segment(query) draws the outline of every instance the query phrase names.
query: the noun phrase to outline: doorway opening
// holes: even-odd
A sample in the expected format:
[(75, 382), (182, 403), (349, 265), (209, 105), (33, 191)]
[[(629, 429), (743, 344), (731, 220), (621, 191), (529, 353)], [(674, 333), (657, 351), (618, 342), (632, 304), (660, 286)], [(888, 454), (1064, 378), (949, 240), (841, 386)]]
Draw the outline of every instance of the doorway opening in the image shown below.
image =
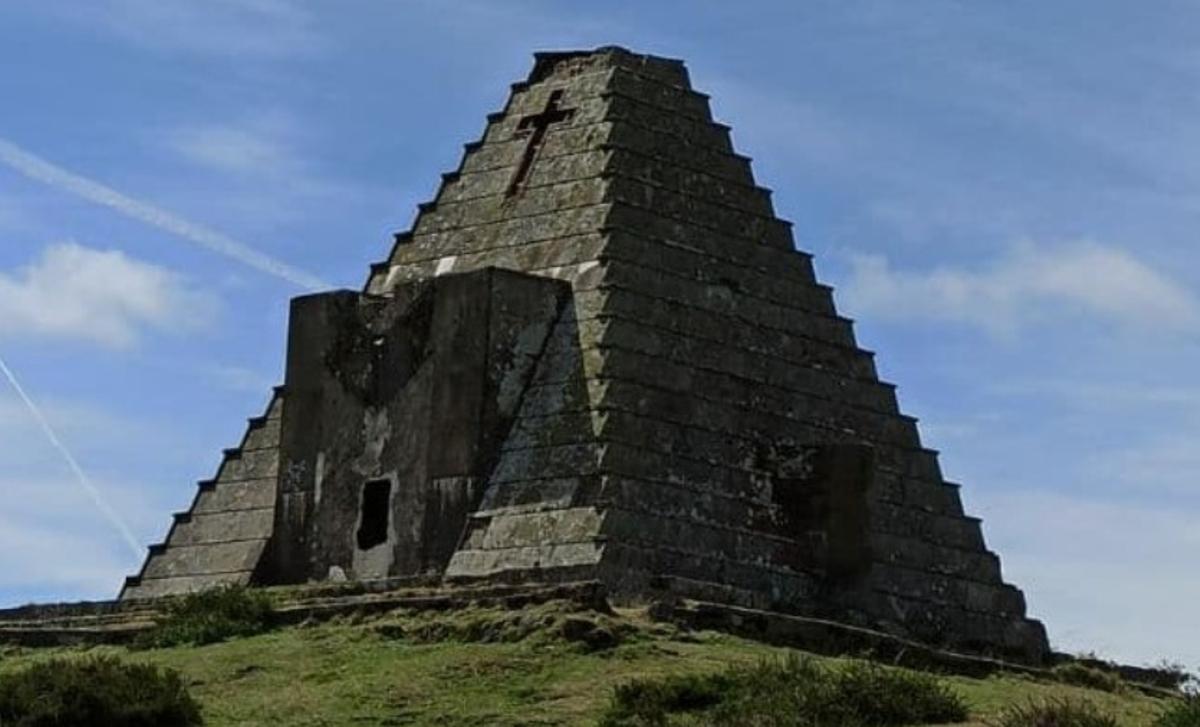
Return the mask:
[(368, 480), (363, 487), (358, 530), (356, 536), (358, 549), (367, 550), (387, 541), (389, 526), (391, 481), (387, 479)]

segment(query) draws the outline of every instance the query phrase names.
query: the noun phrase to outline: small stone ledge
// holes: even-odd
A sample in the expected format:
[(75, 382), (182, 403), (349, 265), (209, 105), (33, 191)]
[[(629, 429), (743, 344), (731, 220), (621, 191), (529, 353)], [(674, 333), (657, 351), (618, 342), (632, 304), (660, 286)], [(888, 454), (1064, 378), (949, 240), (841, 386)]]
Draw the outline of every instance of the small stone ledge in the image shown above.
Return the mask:
[[(678, 600), (654, 602), (649, 609), (650, 617), (657, 621), (674, 623), (688, 628), (713, 630), (776, 645), (789, 646), (824, 655), (837, 656), (857, 655), (898, 666), (949, 673), (978, 678), (1004, 672), (1022, 674), (1049, 681), (1058, 681), (1053, 673), (1039, 664), (945, 650), (872, 629), (821, 619), (701, 601)], [(1177, 697), (1178, 693), (1164, 688), (1130, 680), (1130, 686), (1152, 697)]]
[[(599, 581), (582, 581), (553, 584), (512, 584), (497, 580), (447, 587), (437, 578), (408, 578), (359, 583), (262, 589), (274, 596), (277, 606), (272, 617), (272, 626), (283, 626), (325, 620), (341, 614), (380, 614), (395, 610), (446, 611), (476, 606), (493, 606), (515, 609), (556, 600), (570, 601), (584, 607), (610, 613), (605, 587)], [(0, 643), (29, 647), (48, 647), (130, 643), (141, 633), (151, 629), (162, 605), (171, 602), (176, 596), (129, 602), (114, 601), (35, 605), (0, 611)]]

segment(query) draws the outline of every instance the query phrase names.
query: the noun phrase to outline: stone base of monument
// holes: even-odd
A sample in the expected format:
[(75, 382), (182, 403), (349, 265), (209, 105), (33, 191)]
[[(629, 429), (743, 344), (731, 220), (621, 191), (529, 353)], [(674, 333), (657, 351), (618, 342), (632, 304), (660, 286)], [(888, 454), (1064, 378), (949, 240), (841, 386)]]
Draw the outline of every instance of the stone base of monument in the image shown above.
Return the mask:
[[(722, 632), (770, 644), (791, 647), (823, 655), (863, 657), (894, 665), (978, 677), (1004, 671), (1054, 679), (1049, 669), (1014, 661), (938, 648), (877, 630), (831, 620), (677, 596), (684, 586), (663, 583), (660, 600), (633, 604), (616, 599), (619, 614), (671, 624), (685, 630)], [(277, 627), (318, 623), (337, 617), (353, 616), (366, 619), (395, 612), (449, 612), (469, 608), (521, 609), (551, 602), (564, 602), (581, 611), (614, 614), (608, 589), (599, 580), (545, 584), (496, 583), (446, 584), (434, 578), (408, 578), (262, 589), (272, 594), (276, 607), (271, 618)], [(107, 601), (34, 605), (0, 611), (0, 643), (34, 648), (45, 647), (131, 643), (142, 633), (152, 629), (163, 606), (173, 598), (135, 601)], [(1154, 696), (1168, 696), (1174, 692), (1148, 684), (1142, 669), (1108, 665), (1121, 671), (1135, 688)]]

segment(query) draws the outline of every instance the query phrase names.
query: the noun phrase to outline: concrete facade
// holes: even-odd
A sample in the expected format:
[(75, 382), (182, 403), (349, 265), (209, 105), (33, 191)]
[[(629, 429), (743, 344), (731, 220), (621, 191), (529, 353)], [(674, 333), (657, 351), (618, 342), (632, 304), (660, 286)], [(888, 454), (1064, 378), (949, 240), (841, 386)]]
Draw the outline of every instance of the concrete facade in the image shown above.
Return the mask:
[(914, 419), (899, 412), (893, 386), (878, 379), (871, 353), (858, 348), (850, 321), (837, 315), (829, 288), (816, 281), (809, 256), (795, 250), (789, 224), (774, 215), (770, 192), (755, 184), (748, 159), (734, 152), (727, 127), (713, 122), (705, 96), (692, 90), (683, 63), (605, 47), (596, 51), (538, 54), (532, 72), (488, 124), (385, 260), (373, 266), (363, 294), (344, 292), (298, 299), (293, 306), (286, 384), (194, 504), (123, 592), (126, 599), (178, 592), (218, 582), (269, 583), (430, 575), (449, 581), (600, 579), (618, 597), (641, 599), (676, 594), (864, 624), (931, 643), (1037, 661), (1047, 651), (1043, 627), (1026, 617), (1022, 592), (1002, 581), (999, 559), (985, 547), (979, 521), (964, 514), (956, 485), (943, 480), (936, 454), (922, 445)]

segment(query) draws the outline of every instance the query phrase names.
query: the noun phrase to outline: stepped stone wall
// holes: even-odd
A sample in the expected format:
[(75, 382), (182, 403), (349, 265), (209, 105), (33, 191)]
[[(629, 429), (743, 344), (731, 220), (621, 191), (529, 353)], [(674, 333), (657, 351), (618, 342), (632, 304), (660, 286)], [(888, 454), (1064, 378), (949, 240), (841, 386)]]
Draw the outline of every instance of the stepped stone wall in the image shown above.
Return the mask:
[[(986, 548), (978, 520), (964, 514), (957, 485), (943, 479), (936, 453), (923, 446), (915, 420), (899, 411), (894, 386), (878, 378), (872, 353), (857, 346), (851, 322), (837, 314), (831, 289), (816, 280), (810, 256), (795, 250), (790, 224), (775, 216), (770, 191), (755, 184), (748, 159), (734, 151), (728, 127), (713, 121), (706, 96), (693, 90), (683, 63), (605, 47), (597, 51), (539, 54), (528, 80), (515, 84), (505, 109), (489, 116), (481, 140), (466, 145), (462, 160), (383, 261), (373, 266), (362, 296), (344, 299), (355, 306), (405, 306), (434, 281), (481, 290), (486, 271), (497, 268), (560, 284), (558, 308), (533, 315), (545, 331), (537, 357), (528, 357), (519, 394), (503, 401), (504, 416), (447, 414), (454, 427), (408, 445), (400, 459), (426, 462), (462, 432), (475, 449), (439, 476), (472, 483), (456, 505), (405, 536), (389, 535), (387, 575), (440, 572), (450, 581), (601, 579), (615, 592), (633, 599), (668, 592), (863, 624), (934, 643), (1037, 660), (1046, 652), (1045, 632), (1026, 616), (1022, 593), (1003, 581), (998, 558)], [(345, 546), (372, 473), (361, 469), (338, 482), (341, 515), (323, 514), (312, 496), (278, 485), (270, 549), (232, 549), (226, 567), (253, 580), (318, 578), (332, 572), (354, 578), (378, 575)], [(440, 406), (497, 401), (482, 379), (495, 374), (453, 334), (476, 329), (450, 322), (443, 340), (402, 366), (394, 360), (360, 363), (362, 377), (466, 381), (462, 370), (477, 371), (476, 388), (452, 386)], [(326, 444), (288, 433), (327, 419), (322, 408), (347, 397), (346, 377), (316, 400), (293, 398), (294, 373), (307, 365), (327, 383), (340, 378), (328, 355), (295, 356), (301, 324), (294, 315), (284, 427), (286, 471), (298, 456), (316, 457)], [(350, 417), (387, 409), (392, 421), (440, 421), (441, 409), (403, 397), (433, 391), (433, 384), (406, 384)], [(208, 577), (165, 567), (191, 547), (175, 529), (162, 551), (150, 558), (141, 580)], [(395, 492), (429, 492), (427, 473), (395, 481)], [(346, 428), (346, 453), (371, 439), (358, 425)], [(304, 538), (342, 542), (342, 550), (299, 544)], [(229, 515), (212, 532), (236, 531), (243, 523)], [(436, 539), (438, 558), (412, 559)], [(489, 305), (522, 297), (501, 291)], [(393, 525), (413, 515), (393, 508)], [(238, 518), (260, 523), (251, 507)]]
[(280, 427), (284, 400), (283, 389), (276, 389), (264, 415), (251, 419), (240, 446), (226, 451), (216, 477), (199, 483), (197, 492), (188, 511), (177, 513), (162, 544), (153, 546), (139, 574), (128, 578), (120, 594), (122, 600), (153, 598), (228, 584), (246, 585), (253, 581), (273, 530), (279, 460)]

